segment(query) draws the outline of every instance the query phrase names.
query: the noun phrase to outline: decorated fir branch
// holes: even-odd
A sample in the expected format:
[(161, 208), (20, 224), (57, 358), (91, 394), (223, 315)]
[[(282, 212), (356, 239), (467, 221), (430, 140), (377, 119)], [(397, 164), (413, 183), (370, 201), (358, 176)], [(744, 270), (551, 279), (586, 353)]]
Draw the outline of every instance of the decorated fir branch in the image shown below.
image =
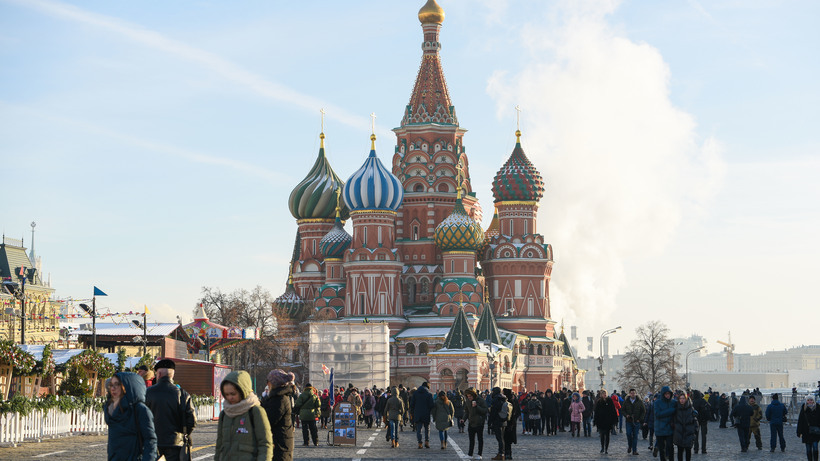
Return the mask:
[(13, 375), (30, 375), (36, 364), (34, 357), (29, 353), (21, 349), (13, 341), (5, 340), (0, 342), (0, 364), (7, 364), (12, 366), (13, 370)]

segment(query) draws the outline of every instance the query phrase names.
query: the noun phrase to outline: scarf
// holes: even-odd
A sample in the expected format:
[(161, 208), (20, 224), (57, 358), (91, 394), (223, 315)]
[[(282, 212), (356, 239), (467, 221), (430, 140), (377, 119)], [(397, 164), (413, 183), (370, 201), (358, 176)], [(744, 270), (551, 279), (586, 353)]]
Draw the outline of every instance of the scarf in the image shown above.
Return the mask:
[(230, 417), (236, 417), (241, 415), (247, 412), (254, 406), (260, 405), (260, 402), (257, 396), (253, 393), (251, 393), (250, 396), (235, 404), (231, 404), (226, 401), (223, 405), (223, 409), (226, 415)]

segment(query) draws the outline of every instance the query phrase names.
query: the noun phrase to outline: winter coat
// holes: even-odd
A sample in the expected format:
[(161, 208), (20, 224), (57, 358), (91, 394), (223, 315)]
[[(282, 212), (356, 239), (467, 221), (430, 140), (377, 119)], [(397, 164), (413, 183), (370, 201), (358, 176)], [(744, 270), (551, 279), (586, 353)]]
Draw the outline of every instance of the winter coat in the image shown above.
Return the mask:
[[(517, 426), (516, 422), (518, 421), (522, 414), (520, 409), (520, 405), (513, 403), (512, 407), (512, 411), (509, 423), (507, 425), (504, 430), (504, 436), (505, 444), (517, 444)], [(511, 394), (506, 396), (509, 399), (515, 399)]]
[(294, 430), (292, 414), (292, 401), (291, 397), (294, 391), (293, 386), (289, 384), (270, 389), (267, 398), (262, 402), (262, 406), (266, 413), (272, 433), (273, 451), (273, 461), (292, 461), (294, 450)]
[(750, 405), (753, 411), (750, 421), (750, 429), (754, 430), (755, 429), (759, 429), (760, 425), (760, 421), (762, 420), (763, 416), (760, 406), (756, 403)]
[(642, 400), (636, 396), (634, 403), (631, 401), (631, 397), (628, 396), (624, 401), (621, 407), (620, 414), (624, 416), (627, 422), (636, 423), (642, 423), (646, 415), (646, 410)]
[(456, 391), (450, 399), (453, 405), (454, 411), (454, 417), (456, 420), (460, 420), (464, 419), (464, 411), (465, 399), (464, 395), (460, 392)]
[(319, 399), (317, 390), (311, 386), (307, 386), (299, 396), (294, 404), (294, 408), (299, 412), (299, 417), (300, 421), (314, 421), (320, 414), (321, 403)]
[(802, 443), (815, 443), (820, 441), (820, 436), (815, 435), (813, 436), (809, 434), (809, 427), (812, 426), (820, 427), (820, 405), (815, 404), (814, 410), (810, 409), (806, 404), (803, 404), (798, 417), (797, 426), (797, 436), (802, 438)]
[(488, 412), (488, 408), (486, 402), (483, 398), (477, 397), (475, 399), (476, 406), (474, 408), (468, 398), (465, 404), (465, 416), (469, 423), (469, 427), (477, 428), (478, 427), (483, 427)]
[(385, 392), (377, 398), (377, 402), (375, 407), (375, 411), (379, 413), (380, 415), (385, 416), (386, 414), (385, 410), (387, 402), (390, 396), (389, 392)]
[(588, 418), (592, 416), (594, 404), (591, 398), (587, 395), (585, 395), (581, 400), (585, 407), (584, 411), (583, 412), (583, 417), (584, 419)]
[(542, 410), (545, 415), (550, 417), (558, 415), (558, 401), (553, 394), (548, 396), (546, 394), (542, 402)]
[(746, 428), (750, 428), (750, 421), (754, 413), (752, 407), (747, 402), (746, 396), (742, 396), (736, 406), (732, 410), (730, 415), (732, 418), (736, 418), (736, 427)]
[[(272, 460), (273, 450), (272, 433), (266, 413), (260, 405), (254, 405), (247, 411), (235, 417), (228, 416), (224, 409), (220, 414), (217, 431), (216, 451), (214, 455), (214, 461), (268, 461)], [(228, 374), (223, 380), (234, 384), (241, 392), (246, 399), (253, 394), (250, 375), (244, 371), (235, 371)]]
[(646, 417), (645, 421), (648, 428), (654, 431), (654, 402), (650, 400), (645, 404), (646, 408)]
[(109, 461), (154, 461), (157, 457), (157, 441), (152, 413), (145, 404), (146, 387), (143, 378), (134, 373), (122, 372), (114, 374), (122, 384), (125, 392), (113, 414), (109, 413), (110, 400), (104, 407), (104, 419), (108, 427), (108, 447), (107, 452)]
[(438, 398), (435, 402), (432, 412), (433, 421), (434, 421), (436, 429), (440, 431), (446, 431), (451, 427), (454, 414), (454, 408), (452, 404), (449, 400), (444, 404), (444, 399)]
[(528, 419), (540, 419), (542, 407), (541, 401), (535, 396), (534, 396), (527, 400), (527, 405), (526, 403), (527, 409)]
[(584, 404), (580, 400), (580, 396), (578, 393), (574, 393), (570, 405), (570, 422), (581, 422), (583, 418), (583, 413), (585, 409)]
[(173, 383), (169, 376), (164, 376), (146, 391), (145, 403), (151, 410), (154, 420), (158, 447), (183, 447), (183, 436), (182, 431), (184, 426), (185, 434), (190, 434), (196, 425), (195, 413), (190, 395), (185, 391)]
[(598, 428), (599, 432), (604, 431), (610, 431), (614, 425), (616, 425), (618, 421), (618, 417), (613, 403), (611, 399), (607, 397), (608, 398), (599, 398), (594, 405), (594, 409), (593, 424)]
[(681, 405), (677, 402), (675, 408), (675, 412), (673, 418), (673, 443), (680, 447), (692, 447), (696, 434), (696, 428), (697, 422), (694, 408), (688, 399), (685, 404)]
[(330, 396), (327, 394), (323, 394), (320, 398), (320, 418), (329, 418), (332, 413), (332, 406), (330, 400)]
[[(363, 399), (362, 406), (363, 416), (372, 416), (374, 413), (376, 405), (376, 401), (375, 397), (371, 394), (365, 393)], [(369, 409), (365, 409), (365, 408), (369, 401)]]
[(611, 397), (617, 415), (620, 416), (621, 407), (622, 407), (620, 398), (617, 394), (613, 394)]
[(385, 413), (388, 419), (392, 421), (400, 421), (404, 413), (405, 409), (403, 401), (397, 394), (397, 392), (392, 392), (391, 397), (387, 401), (385, 405)]
[(710, 419), (712, 412), (712, 410), (708, 402), (700, 391), (695, 390), (692, 392), (693, 398), (693, 407), (697, 414), (697, 420), (700, 425), (706, 425)]
[(786, 420), (786, 416), (787, 408), (777, 399), (773, 399), (771, 403), (767, 407), (765, 414), (767, 420), (772, 424), (782, 424)]
[(659, 396), (654, 403), (654, 427), (656, 436), (669, 436), (673, 434), (671, 422), (675, 412), (675, 406), (676, 402), (671, 398), (665, 398), (666, 393), (671, 393), (671, 388), (668, 386), (664, 386), (661, 391)]
[(361, 397), (358, 392), (354, 391), (350, 392), (345, 400), (348, 403), (352, 404), (355, 408), (355, 412), (357, 415), (361, 413), (361, 409), (363, 402)]
[[(492, 403), (489, 410), (489, 422), (492, 427), (499, 427), (506, 426), (510, 421), (514, 427), (515, 426), (514, 421), (511, 416), (509, 421), (500, 419), (499, 414), (501, 410), (501, 406), (506, 404), (507, 398), (503, 394), (499, 393), (500, 394), (493, 394)], [(518, 406), (513, 403), (512, 408), (513, 410)]]
[(410, 407), (414, 422), (428, 423), (431, 417), (431, 413), (433, 406), (433, 399), (432, 395), (426, 386), (420, 386), (413, 394), (410, 399)]

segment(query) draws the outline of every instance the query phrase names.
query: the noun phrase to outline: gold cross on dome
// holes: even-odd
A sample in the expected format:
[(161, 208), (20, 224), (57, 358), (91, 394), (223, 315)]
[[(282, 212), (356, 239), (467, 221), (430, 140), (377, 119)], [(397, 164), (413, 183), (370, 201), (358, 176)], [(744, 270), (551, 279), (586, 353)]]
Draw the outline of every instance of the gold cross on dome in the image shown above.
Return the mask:
[(321, 132), (325, 131), (324, 130), (324, 117), (326, 113), (325, 109), (324, 108), (320, 108), (321, 120)]
[(375, 123), (376, 115), (374, 112), (370, 114), (371, 120), (371, 134), (375, 134)]
[(521, 110), (520, 105), (517, 105), (513, 108), (515, 109), (517, 113), (516, 115), (517, 119), (516, 122), (516, 126), (517, 130), (520, 130), (520, 120)]
[(336, 190), (336, 218), (340, 218), (341, 206), (341, 191), (342, 193), (341, 187), (337, 187)]
[(456, 172), (457, 198), (461, 198), (462, 188), (463, 187), (464, 175), (463, 169), (464, 167), (462, 158), (461, 160), (460, 158), (457, 165)]

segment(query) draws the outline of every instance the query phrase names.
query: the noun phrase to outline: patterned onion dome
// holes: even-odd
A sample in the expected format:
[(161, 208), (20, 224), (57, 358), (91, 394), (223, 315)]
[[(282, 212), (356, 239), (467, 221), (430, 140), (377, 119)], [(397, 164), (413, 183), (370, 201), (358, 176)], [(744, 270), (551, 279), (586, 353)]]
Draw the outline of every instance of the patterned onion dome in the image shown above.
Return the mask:
[(435, 0), (428, 0), (426, 4), (420, 9), (418, 15), (419, 21), (423, 24), (433, 23), (438, 24), (442, 24), (445, 17), (444, 10), (437, 4)]
[(521, 132), (516, 130), (517, 143), (510, 157), (498, 172), (493, 180), (492, 191), (496, 202), (509, 201), (537, 201), (542, 198), (544, 191), (544, 183), (540, 174), (526, 156), (521, 146), (520, 140)]
[(341, 220), (338, 216), (333, 227), (321, 240), (319, 244), (321, 253), (323, 254), (325, 258), (342, 258), (345, 250), (347, 250), (351, 243), (352, 237), (347, 233), (342, 224)]
[(291, 318), (295, 318), (299, 316), (305, 304), (305, 302), (296, 292), (290, 279), (285, 293), (274, 300), (274, 309), (277, 309), (286, 315)]
[[(335, 214), (336, 200), (335, 190), (344, 184), (332, 169), (325, 155), (324, 144), (324, 133), (320, 134), (321, 144), (317, 159), (307, 176), (298, 184), (290, 194), (289, 207), (292, 215), (297, 219), (332, 219)], [(342, 211), (342, 220), (346, 220), (349, 216), (349, 210), (343, 206)]]
[(484, 233), (485, 240), (481, 252), (483, 254), (491, 242), (493, 237), (496, 237), (500, 235), (500, 224), (497, 209), (494, 212), (493, 218), (490, 225)]
[(387, 169), (383, 165), (377, 156), (375, 150), (375, 135), (371, 135), (371, 151), (363, 166), (349, 178), (343, 189), (343, 198), (345, 203), (350, 210), (385, 210), (396, 211), (402, 203), (403, 195), (403, 189), (400, 181)]
[(438, 225), (435, 230), (435, 242), (438, 248), (442, 251), (477, 251), (482, 249), (484, 245), (484, 233), (479, 223), (469, 216), (463, 206), (462, 199), (459, 197), (456, 202), (453, 212)]

